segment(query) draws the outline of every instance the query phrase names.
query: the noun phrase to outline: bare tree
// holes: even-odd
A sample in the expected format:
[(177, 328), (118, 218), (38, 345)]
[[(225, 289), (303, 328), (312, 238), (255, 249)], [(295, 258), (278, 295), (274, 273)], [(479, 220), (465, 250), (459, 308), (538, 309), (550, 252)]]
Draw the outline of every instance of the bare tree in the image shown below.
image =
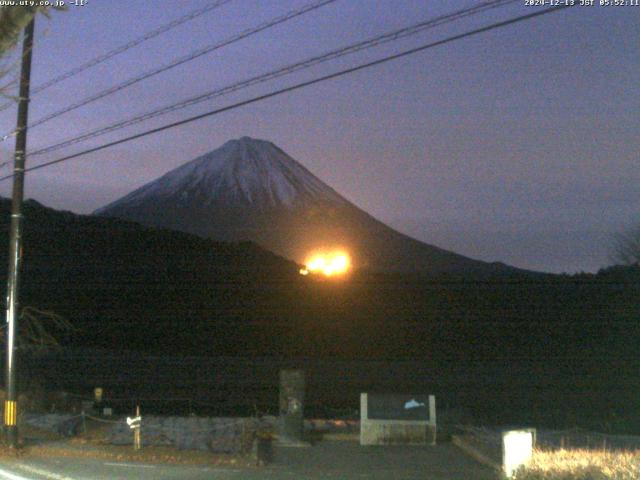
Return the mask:
[(21, 32), (31, 20), (38, 11), (39, 7), (17, 6), (5, 6), (0, 8), (0, 56), (3, 56), (15, 46), (19, 38)]
[(19, 39), (22, 31), (35, 15), (40, 12), (48, 16), (49, 9), (64, 10), (64, 7), (8, 6), (0, 7), (0, 97), (10, 98), (15, 100), (16, 98), (8, 93), (17, 82), (17, 77), (9, 78), (9, 76), (21, 62), (10, 59), (9, 56)]
[(0, 58), (8, 52), (15, 46), (18, 41), (22, 31), (36, 14), (40, 12), (48, 16), (49, 9), (61, 10), (65, 10), (65, 7), (29, 6), (4, 6), (0, 8)]
[(619, 264), (629, 265), (640, 264), (640, 225), (637, 226), (615, 236), (612, 260)]
[[(22, 349), (31, 350), (35, 350), (43, 348), (60, 348), (59, 340), (56, 337), (57, 334), (69, 332), (75, 330), (72, 324), (65, 318), (53, 312), (41, 310), (33, 307), (24, 307), (21, 312), (19, 334), (17, 342)], [(3, 331), (0, 335), (0, 337), (4, 335)]]

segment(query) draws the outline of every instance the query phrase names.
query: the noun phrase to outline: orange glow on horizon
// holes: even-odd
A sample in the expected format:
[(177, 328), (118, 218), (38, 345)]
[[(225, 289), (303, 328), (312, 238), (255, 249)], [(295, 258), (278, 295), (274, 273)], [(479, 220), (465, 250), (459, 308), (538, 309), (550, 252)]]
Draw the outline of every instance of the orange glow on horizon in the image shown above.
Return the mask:
[(328, 253), (315, 253), (309, 257), (305, 263), (305, 267), (300, 270), (300, 275), (307, 275), (310, 273), (319, 273), (329, 277), (343, 275), (348, 272), (351, 267), (351, 261), (349, 255), (343, 251), (335, 251)]

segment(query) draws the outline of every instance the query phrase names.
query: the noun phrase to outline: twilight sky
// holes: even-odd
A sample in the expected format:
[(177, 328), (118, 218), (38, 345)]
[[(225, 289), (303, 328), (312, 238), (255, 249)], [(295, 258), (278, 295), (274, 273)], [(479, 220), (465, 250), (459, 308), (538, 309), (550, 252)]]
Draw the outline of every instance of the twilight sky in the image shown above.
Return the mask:
[[(640, 222), (640, 93), (640, 6), (594, 6), (573, 8), (431, 49), (402, 59), (157, 134), (27, 175), (27, 196), (55, 208), (86, 214), (193, 158), (214, 149), (230, 139), (246, 135), (271, 140), (340, 193), (382, 221), (418, 239), (472, 257), (537, 270), (557, 272), (594, 271), (608, 264), (613, 234)], [(340, 0), (169, 71), (30, 130), (28, 142), (31, 151), (97, 128), (253, 76), (302, 59), (479, 2), (475, 0)], [(117, 83), (306, 4), (312, 0), (235, 0), (33, 97), (29, 116), (32, 121)], [(88, 0), (88, 5), (37, 19), (32, 84), (36, 85), (209, 2), (202, 0)], [(43, 156), (28, 158), (29, 166), (321, 75), (536, 9), (522, 2), (463, 20), (213, 100)], [(0, 112), (0, 134), (15, 128), (15, 108)], [(1, 162), (11, 158), (13, 140), (0, 145)], [(10, 196), (11, 181), (0, 182), (0, 195)], [(6, 165), (0, 174), (11, 173)]]

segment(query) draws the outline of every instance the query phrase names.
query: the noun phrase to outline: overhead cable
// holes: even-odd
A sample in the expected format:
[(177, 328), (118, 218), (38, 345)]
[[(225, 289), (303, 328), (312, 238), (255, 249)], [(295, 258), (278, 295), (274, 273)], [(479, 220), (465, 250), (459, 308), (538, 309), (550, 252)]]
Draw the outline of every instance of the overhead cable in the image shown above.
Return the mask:
[[(234, 0), (217, 0), (209, 4), (184, 15), (168, 23), (154, 29), (137, 38), (115, 48), (88, 61), (49, 80), (39, 85), (32, 88), (31, 95), (32, 96), (54, 85), (73, 77), (130, 49), (146, 41), (156, 37), (176, 27), (203, 15), (228, 3)], [(7, 103), (0, 106), (0, 111), (7, 109), (13, 105), (13, 103)]]
[[(369, 62), (280, 89), (201, 114), (146, 131), (63, 157), (26, 169), (25, 171), (33, 171), (71, 160), (77, 158), (140, 138), (206, 118), (228, 111), (271, 98), (309, 86), (375, 66), (465, 38), (545, 15), (551, 13), (563, 10), (573, 6), (569, 4), (556, 7), (551, 7), (529, 14), (516, 17), (503, 21), (495, 23), (441, 40), (407, 50)], [(0, 182), (12, 178), (13, 174), (0, 178)]]
[[(62, 115), (92, 103), (159, 74), (167, 71), (205, 55), (280, 24), (338, 0), (318, 0), (300, 8), (288, 12), (256, 26), (245, 30), (228, 38), (192, 52), (169, 63), (146, 72), (135, 76), (61, 109), (38, 119), (26, 127), (31, 129), (47, 122)], [(2, 139), (8, 138), (12, 134), (7, 134)]]
[(30, 157), (42, 155), (130, 126), (215, 98), (219, 97), (305, 69), (347, 55), (420, 33), (428, 29), (432, 28), (492, 9), (514, 3), (519, 0), (492, 0), (478, 5), (417, 23), (413, 25), (396, 30), (344, 47), (327, 52), (277, 69), (272, 71), (191, 97), (186, 99), (104, 127), (97, 128), (52, 145), (47, 146), (29, 153)]

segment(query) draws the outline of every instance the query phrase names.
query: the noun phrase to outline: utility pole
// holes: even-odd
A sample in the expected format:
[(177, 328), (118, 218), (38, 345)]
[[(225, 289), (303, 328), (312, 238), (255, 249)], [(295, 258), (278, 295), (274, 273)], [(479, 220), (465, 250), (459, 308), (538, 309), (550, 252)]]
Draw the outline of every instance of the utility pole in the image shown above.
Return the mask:
[(4, 406), (4, 424), (7, 443), (10, 448), (16, 448), (18, 443), (16, 369), (15, 346), (17, 331), (18, 309), (18, 293), (20, 266), (22, 254), (22, 206), (24, 194), (25, 155), (26, 149), (30, 78), (35, 18), (24, 29), (20, 85), (14, 163), (10, 232), (9, 261), (7, 284), (7, 323), (5, 379), (6, 398)]

